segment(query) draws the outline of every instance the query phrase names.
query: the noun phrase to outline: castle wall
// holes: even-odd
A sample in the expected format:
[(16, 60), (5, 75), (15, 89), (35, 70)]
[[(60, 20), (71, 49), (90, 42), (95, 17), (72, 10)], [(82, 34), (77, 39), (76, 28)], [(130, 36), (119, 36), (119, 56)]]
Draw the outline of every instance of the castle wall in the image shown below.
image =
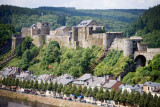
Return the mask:
[(23, 41), (25, 37), (12, 37), (12, 49), (14, 49), (19, 45), (17, 44), (21, 44)]
[(115, 38), (111, 45), (110, 49), (120, 50), (124, 50), (124, 38)]
[(31, 36), (32, 36), (31, 30), (30, 26), (29, 28), (22, 28), (21, 33), (22, 31), (22, 37)]
[(137, 43), (138, 51), (147, 51), (148, 45), (146, 44)]
[(51, 41), (57, 41), (58, 42), (60, 46), (71, 47), (71, 45), (72, 45), (70, 40), (70, 36), (59, 36), (47, 35), (46, 38), (46, 43), (49, 43)]
[(94, 45), (100, 47), (104, 48), (103, 47), (103, 33), (97, 33), (95, 34), (89, 35), (86, 40), (84, 45), (83, 45), (86, 49), (86, 47), (90, 47)]
[(43, 35), (33, 35), (32, 38), (33, 39), (32, 43), (36, 45), (38, 47), (45, 43), (45, 36)]
[(106, 41), (106, 49), (109, 49), (111, 46), (115, 38), (121, 38), (122, 36), (122, 32), (116, 32), (118, 33), (114, 32), (107, 32), (109, 33), (105, 33), (107, 34)]

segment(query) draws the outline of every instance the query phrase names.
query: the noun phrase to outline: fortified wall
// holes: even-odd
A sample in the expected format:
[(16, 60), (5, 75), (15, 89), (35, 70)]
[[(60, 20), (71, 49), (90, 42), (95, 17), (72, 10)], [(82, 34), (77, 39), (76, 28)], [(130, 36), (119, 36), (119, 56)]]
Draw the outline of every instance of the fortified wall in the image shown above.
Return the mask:
[(85, 48), (90, 47), (94, 45), (102, 48), (107, 51), (113, 49), (118, 50), (122, 50), (124, 54), (124, 56), (134, 56), (134, 59), (139, 65), (144, 66), (147, 64), (147, 61), (152, 59), (156, 54), (160, 54), (160, 48), (156, 49), (154, 48), (150, 49), (147, 44), (142, 44), (141, 42), (143, 39), (141, 37), (135, 36), (128, 38), (123, 38), (122, 36), (122, 32), (105, 32), (105, 27), (103, 26), (99, 26), (96, 21), (92, 20), (84, 20), (77, 26), (73, 26), (71, 30), (68, 27), (64, 26), (60, 27), (53, 31), (50, 31), (49, 25), (50, 24), (46, 22), (34, 24), (30, 27), (26, 28), (22, 28), (22, 34), (20, 35), (13, 35), (12, 38), (12, 48), (14, 49), (18, 44), (22, 43), (23, 39), (27, 36), (29, 36), (33, 39), (33, 43), (38, 47), (45, 43), (49, 43), (51, 41), (56, 41), (60, 44), (61, 48), (63, 46), (70, 48), (74, 48), (81, 47)]

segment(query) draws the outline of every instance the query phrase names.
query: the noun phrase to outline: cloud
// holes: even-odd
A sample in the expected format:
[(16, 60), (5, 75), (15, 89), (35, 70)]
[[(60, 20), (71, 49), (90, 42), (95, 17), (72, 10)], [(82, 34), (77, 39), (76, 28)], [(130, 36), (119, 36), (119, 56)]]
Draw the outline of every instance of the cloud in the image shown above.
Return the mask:
[(147, 8), (152, 7), (158, 4), (160, 4), (160, 0), (0, 0), (0, 4), (6, 4), (19, 6), (24, 7), (28, 7), (33, 8), (41, 6), (47, 6), (64, 7), (75, 7), (79, 9), (149, 9)]

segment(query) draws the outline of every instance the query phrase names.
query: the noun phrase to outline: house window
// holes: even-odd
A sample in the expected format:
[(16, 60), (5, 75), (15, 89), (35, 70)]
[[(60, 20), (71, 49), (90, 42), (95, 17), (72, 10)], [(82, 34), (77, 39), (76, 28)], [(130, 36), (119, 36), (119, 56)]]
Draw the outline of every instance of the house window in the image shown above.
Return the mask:
[(149, 86), (148, 89), (149, 91)]

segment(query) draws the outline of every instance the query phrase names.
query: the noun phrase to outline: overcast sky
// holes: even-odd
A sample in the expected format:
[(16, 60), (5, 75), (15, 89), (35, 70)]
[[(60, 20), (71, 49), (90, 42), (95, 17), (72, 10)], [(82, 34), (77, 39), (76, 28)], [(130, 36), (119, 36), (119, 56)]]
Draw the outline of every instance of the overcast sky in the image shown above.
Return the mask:
[(0, 4), (6, 4), (19, 6), (23, 7), (36, 8), (34, 7), (46, 6), (63, 7), (74, 7), (78, 9), (149, 9), (147, 8), (152, 7), (158, 4), (160, 4), (160, 0), (0, 0)]

